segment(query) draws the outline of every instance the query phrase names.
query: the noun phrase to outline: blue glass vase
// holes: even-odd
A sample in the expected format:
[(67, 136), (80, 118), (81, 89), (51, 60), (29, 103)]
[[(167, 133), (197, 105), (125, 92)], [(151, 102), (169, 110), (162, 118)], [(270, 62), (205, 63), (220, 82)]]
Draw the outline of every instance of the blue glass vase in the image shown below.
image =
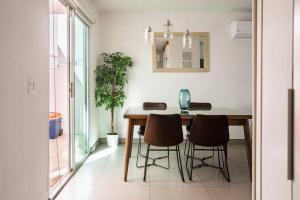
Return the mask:
[(181, 111), (188, 111), (190, 107), (191, 100), (191, 96), (189, 90), (187, 89), (181, 89), (179, 95), (179, 103)]

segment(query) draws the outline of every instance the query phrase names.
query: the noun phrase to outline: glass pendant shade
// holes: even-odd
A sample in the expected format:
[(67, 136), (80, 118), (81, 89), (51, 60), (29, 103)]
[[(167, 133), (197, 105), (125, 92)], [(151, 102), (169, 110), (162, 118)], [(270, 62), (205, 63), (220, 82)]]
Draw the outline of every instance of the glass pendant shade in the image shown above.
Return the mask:
[(179, 103), (181, 111), (188, 111), (190, 107), (191, 100), (191, 96), (189, 90), (187, 89), (181, 89), (179, 93)]
[(167, 38), (172, 39), (173, 38), (173, 34), (172, 31), (173, 25), (170, 20), (167, 20), (166, 24), (163, 25), (165, 29), (164, 34), (164, 38)]
[(191, 48), (192, 48), (192, 37), (189, 31), (190, 30), (186, 30), (186, 32), (183, 37), (183, 48), (188, 48), (186, 47)]
[(188, 41), (188, 48), (190, 48), (191, 50), (192, 46), (192, 38), (193, 37), (189, 36)]
[(153, 39), (153, 34), (152, 29), (149, 25), (149, 27), (145, 29), (144, 34), (144, 36), (145, 44), (149, 44), (152, 43)]

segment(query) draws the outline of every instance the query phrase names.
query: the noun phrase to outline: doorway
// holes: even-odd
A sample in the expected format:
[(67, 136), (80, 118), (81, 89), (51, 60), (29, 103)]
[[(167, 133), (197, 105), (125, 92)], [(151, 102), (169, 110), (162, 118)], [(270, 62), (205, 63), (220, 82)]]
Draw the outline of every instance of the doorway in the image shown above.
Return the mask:
[(49, 29), (50, 40), (49, 69), (49, 182), (50, 192), (56, 190), (61, 184), (64, 177), (70, 173), (71, 166), (70, 165), (70, 128), (69, 101), (69, 93), (68, 91), (69, 81), (69, 16), (70, 10), (68, 6), (59, 0), (50, 0)]
[(49, 187), (50, 197), (55, 196), (62, 188), (75, 170), (79, 168), (89, 154), (88, 131), (88, 51), (88, 26), (80, 17), (72, 7), (63, 0), (50, 0), (49, 3), (49, 64)]

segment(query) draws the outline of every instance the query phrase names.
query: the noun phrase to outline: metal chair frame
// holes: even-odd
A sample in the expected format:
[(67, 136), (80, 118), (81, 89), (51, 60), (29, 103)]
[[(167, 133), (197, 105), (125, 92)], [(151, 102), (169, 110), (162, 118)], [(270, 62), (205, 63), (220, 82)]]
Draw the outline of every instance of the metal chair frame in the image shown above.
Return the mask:
[[(147, 150), (144, 170), (144, 176), (143, 180), (145, 183), (146, 179), (147, 169), (148, 165), (149, 153), (151, 151), (168, 151), (168, 157), (169, 155), (169, 151), (176, 151), (177, 162), (179, 171), (181, 176), (182, 182), (185, 182), (183, 173), (183, 169), (181, 159), (181, 157), (179, 145), (177, 145), (176, 144), (175, 149), (169, 149), (169, 148), (170, 147), (166, 147), (168, 148), (167, 150), (165, 149), (150, 149), (150, 144), (147, 145)], [(169, 158), (168, 161), (169, 163)]]
[[(230, 177), (227, 159), (227, 146), (226, 144), (222, 146), (217, 146), (217, 151), (216, 149), (218, 156), (218, 166), (212, 165), (205, 163), (205, 157), (204, 159), (198, 158), (196, 159), (201, 161), (201, 164), (197, 165), (194, 165), (194, 160), (196, 157), (194, 156), (194, 152), (198, 150), (201, 151), (210, 151), (215, 150), (214, 147), (211, 149), (199, 149), (195, 148), (195, 144), (189, 143), (188, 150), (188, 154), (189, 154), (186, 158), (186, 168), (188, 176), (190, 181), (192, 181), (192, 177), (193, 169), (198, 168), (205, 167), (209, 167), (219, 169), (225, 178), (227, 182), (230, 182)], [(188, 162), (189, 158), (191, 158), (190, 165), (190, 170), (189, 172), (188, 166)], [(222, 161), (222, 166), (221, 163), (221, 159)], [(192, 146), (192, 148), (189, 147)]]
[[(150, 166), (155, 166), (160, 167), (166, 169), (170, 169), (170, 164), (169, 151), (170, 151), (168, 146), (166, 150), (165, 148), (164, 151), (167, 151), (167, 156), (163, 156), (154, 158), (148, 157), (148, 159), (152, 160), (152, 163), (146, 165), (149, 167)], [(141, 165), (137, 164), (139, 163), (139, 156), (145, 158), (147, 158), (145, 154), (144, 156), (141, 152), (141, 137), (143, 136), (139, 135), (138, 149), (137, 153), (136, 166), (137, 168), (141, 168), (145, 167), (145, 165)], [(157, 160), (163, 159), (164, 158), (168, 158), (168, 163), (167, 167), (157, 164), (156, 161)], [(161, 151), (163, 151), (162, 149)]]

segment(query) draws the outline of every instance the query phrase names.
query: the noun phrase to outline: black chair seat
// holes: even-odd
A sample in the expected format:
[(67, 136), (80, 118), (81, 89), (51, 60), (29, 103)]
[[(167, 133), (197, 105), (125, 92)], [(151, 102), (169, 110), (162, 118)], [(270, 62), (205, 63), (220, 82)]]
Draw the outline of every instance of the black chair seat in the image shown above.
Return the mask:
[[(147, 165), (149, 166), (151, 165), (161, 167), (167, 169), (169, 169), (170, 165), (169, 164), (169, 148), (167, 148), (168, 153), (166, 156), (162, 156), (153, 158), (149, 157), (148, 158), (152, 160), (152, 163)], [(144, 136), (145, 130), (145, 125), (141, 125), (138, 131), (137, 132), (139, 136), (137, 156), (136, 163), (136, 167), (139, 168), (144, 167), (144, 165), (139, 165), (139, 157), (147, 158), (146, 157), (146, 155), (142, 154), (141, 149), (142, 149), (141, 145), (142, 141), (142, 137)], [(143, 105), (143, 110), (166, 110), (167, 108), (167, 104), (163, 102), (144, 102)], [(156, 165), (156, 160), (162, 159), (164, 158), (168, 158), (168, 167), (164, 166), (157, 164)]]
[(164, 147), (168, 147), (168, 160), (169, 158), (169, 147), (175, 146), (175, 148), (177, 159), (178, 168), (181, 176), (182, 181), (184, 182), (183, 168), (182, 166), (180, 153), (179, 144), (183, 141), (183, 137), (181, 117), (179, 114), (167, 115), (150, 114), (148, 117), (146, 126), (145, 131), (144, 140), (147, 145), (147, 149), (144, 172), (144, 181), (146, 181), (147, 166), (148, 166), (149, 151), (162, 151), (162, 149), (151, 149), (150, 146)]
[[(229, 131), (228, 120), (226, 116), (214, 116), (200, 115), (196, 115), (193, 122), (188, 138), (189, 143), (188, 148), (188, 155), (186, 161), (186, 166), (188, 175), (190, 180), (192, 180), (192, 173), (194, 168), (206, 166), (216, 168), (220, 170), (223, 174), (226, 180), (230, 183), (230, 177), (228, 168), (227, 157), (227, 146), (229, 139)], [(199, 160), (203, 163), (197, 166), (194, 166), (193, 162), (195, 158), (194, 151), (199, 150), (208, 150), (206, 149), (198, 149), (194, 147), (196, 146), (209, 147), (216, 148), (218, 156), (218, 160), (219, 166), (212, 165), (205, 163), (203, 158)], [(188, 161), (191, 157), (190, 166), (190, 172), (188, 169)], [(221, 159), (223, 163), (221, 167)]]

